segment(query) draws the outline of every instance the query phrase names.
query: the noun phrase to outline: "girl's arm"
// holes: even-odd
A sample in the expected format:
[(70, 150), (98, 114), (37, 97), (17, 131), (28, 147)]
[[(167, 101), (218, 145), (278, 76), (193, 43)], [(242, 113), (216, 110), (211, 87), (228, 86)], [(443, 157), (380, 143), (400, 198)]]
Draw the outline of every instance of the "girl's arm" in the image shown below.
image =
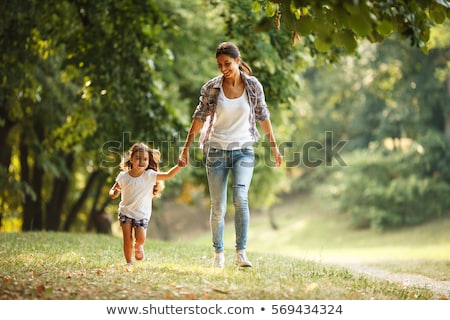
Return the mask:
[(109, 192), (109, 194), (112, 199), (116, 199), (120, 194), (121, 190), (120, 186), (118, 182), (115, 182), (115, 183), (112, 187)]
[(177, 164), (168, 171), (166, 172), (158, 172), (157, 175), (157, 180), (167, 180), (175, 176), (182, 168)]

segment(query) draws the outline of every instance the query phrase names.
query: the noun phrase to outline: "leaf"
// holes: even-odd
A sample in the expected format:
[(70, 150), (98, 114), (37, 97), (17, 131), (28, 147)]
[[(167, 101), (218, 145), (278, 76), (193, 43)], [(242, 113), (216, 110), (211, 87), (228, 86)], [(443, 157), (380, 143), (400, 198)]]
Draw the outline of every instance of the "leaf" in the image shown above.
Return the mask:
[(358, 35), (362, 37), (364, 37), (368, 35), (372, 29), (372, 26), (369, 19), (367, 19), (363, 16), (354, 16), (350, 21), (350, 25), (353, 31)]
[(253, 1), (253, 6), (252, 8), (254, 12), (259, 12), (262, 8), (261, 4), (257, 1)]
[(301, 16), (296, 25), (296, 31), (303, 35), (306, 35), (312, 33), (314, 26), (313, 20), (311, 16)]
[(384, 36), (390, 36), (394, 29), (394, 25), (392, 21), (384, 19), (377, 24), (376, 29), (378, 32), (380, 34)]
[(327, 38), (319, 35), (314, 42), (315, 45), (317, 50), (320, 52), (326, 52), (331, 48), (332, 42), (330, 38)]
[(352, 53), (356, 50), (357, 44), (357, 42), (352, 32), (347, 30), (346, 30), (335, 33), (333, 36), (333, 43), (338, 47), (343, 47), (346, 51), (348, 53)]
[(267, 16), (269, 17), (273, 17), (278, 11), (279, 5), (275, 3), (269, 2), (268, 1), (265, 11)]
[(36, 289), (38, 293), (42, 293), (45, 292), (45, 286), (43, 285), (38, 285), (36, 288)]
[(442, 24), (445, 21), (446, 17), (445, 11), (441, 8), (436, 6), (432, 6), (429, 11), (429, 14), (432, 20), (438, 24)]

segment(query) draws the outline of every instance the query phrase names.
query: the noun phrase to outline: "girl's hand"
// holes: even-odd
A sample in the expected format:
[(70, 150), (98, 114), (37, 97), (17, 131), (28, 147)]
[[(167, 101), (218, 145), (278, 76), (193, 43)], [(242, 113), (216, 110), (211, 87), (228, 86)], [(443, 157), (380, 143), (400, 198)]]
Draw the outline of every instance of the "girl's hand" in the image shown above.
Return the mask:
[(120, 194), (121, 190), (120, 192), (120, 187), (116, 184), (110, 189), (109, 194), (112, 199), (116, 199)]
[(189, 163), (189, 148), (187, 148), (185, 147), (179, 157), (178, 164), (181, 167), (186, 167)]

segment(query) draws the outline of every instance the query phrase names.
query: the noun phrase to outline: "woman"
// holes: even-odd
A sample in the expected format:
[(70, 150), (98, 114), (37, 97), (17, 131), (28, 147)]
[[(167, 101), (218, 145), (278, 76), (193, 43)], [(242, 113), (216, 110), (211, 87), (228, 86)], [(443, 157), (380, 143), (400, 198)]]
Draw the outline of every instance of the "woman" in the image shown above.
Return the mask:
[(269, 116), (262, 85), (252, 74), (251, 68), (242, 59), (238, 48), (233, 42), (224, 42), (219, 45), (216, 50), (217, 65), (222, 74), (210, 80), (202, 86), (200, 100), (193, 115), (193, 120), (179, 160), (179, 166), (186, 166), (189, 162), (189, 148), (199, 132), (203, 127), (199, 145), (203, 148), (206, 159), (206, 168), (211, 202), (210, 221), (213, 245), (215, 252), (214, 263), (215, 267), (223, 268), (225, 263), (223, 239), (226, 204), (228, 174), (231, 170), (233, 185), (233, 202), (235, 210), (236, 260), (236, 265), (244, 268), (253, 266), (245, 254), (250, 215), (248, 203), (248, 193), (253, 173), (254, 159), (253, 144), (260, 138), (255, 122), (259, 123), (268, 140), (275, 159), (275, 163), (279, 167), (282, 162), (282, 156), (278, 149)]

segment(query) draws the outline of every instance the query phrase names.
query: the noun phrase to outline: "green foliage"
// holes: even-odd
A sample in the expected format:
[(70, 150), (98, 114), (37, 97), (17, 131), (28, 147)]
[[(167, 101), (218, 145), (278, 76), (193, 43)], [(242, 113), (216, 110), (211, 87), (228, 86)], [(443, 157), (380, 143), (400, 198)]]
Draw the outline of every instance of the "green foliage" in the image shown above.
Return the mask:
[[(357, 1), (344, 3), (332, 1), (206, 1), (117, 1), (103, 0), (94, 2), (53, 0), (42, 3), (30, 0), (18, 2), (4, 1), (0, 4), (0, 141), (0, 206), (4, 219), (25, 219), (27, 228), (57, 230), (72, 215), (82, 223), (91, 220), (88, 216), (108, 206), (107, 190), (117, 172), (121, 154), (136, 140), (143, 140), (162, 150), (163, 169), (177, 161), (179, 141), (184, 139), (193, 109), (197, 103), (200, 85), (218, 73), (214, 59), (214, 50), (218, 42), (229, 40), (238, 43), (242, 54), (264, 86), (278, 142), (293, 142), (295, 153), (308, 140), (326, 144), (324, 131), (332, 131), (336, 139), (348, 139), (350, 148), (364, 148), (391, 138), (405, 137), (437, 151), (423, 155), (420, 178), (448, 180), (447, 159), (438, 139), (423, 136), (429, 129), (444, 132), (450, 111), (446, 89), (448, 78), (448, 1)], [(278, 193), (289, 190), (286, 173), (294, 172), (297, 177), (302, 168), (274, 169), (264, 140), (256, 150), (260, 162), (255, 171), (251, 198), (256, 207), (268, 207), (276, 201)], [(199, 166), (187, 169), (186, 184), (205, 185), (201, 151), (196, 150), (192, 153)], [(343, 67), (333, 66), (328, 69), (309, 69), (301, 75), (307, 66), (325, 61), (340, 62), (339, 57), (356, 52), (361, 62), (349, 61)], [(366, 46), (363, 39), (378, 43), (384, 41), (378, 50)], [(410, 51), (411, 44), (429, 52), (428, 56)], [(324, 175), (316, 170), (308, 185), (314, 185), (313, 176), (320, 182)], [(169, 192), (176, 196), (185, 181)], [(429, 28), (441, 22), (438, 33)], [(292, 47), (300, 38), (303, 47)], [(397, 35), (410, 41), (406, 43), (391, 35)], [(309, 189), (303, 185), (294, 188)]]
[[(64, 212), (69, 211), (71, 202), (63, 201), (82, 194), (83, 189), (71, 178), (82, 174), (87, 181), (90, 174), (98, 170), (108, 173), (118, 166), (118, 162), (105, 166), (102, 157), (105, 153), (109, 157), (112, 143), (116, 148), (113, 155), (119, 154), (130, 146), (123, 141), (125, 133), (130, 133), (132, 139), (157, 142), (169, 140), (182, 125), (175, 110), (159, 93), (161, 88), (159, 75), (153, 66), (166, 59), (163, 41), (159, 37), (163, 24), (167, 33), (171, 30), (170, 21), (153, 1), (132, 2), (104, 0), (93, 3), (61, 1), (48, 1), (44, 4), (38, 4), (34, 1), (25, 1), (18, 4), (3, 4), (0, 42), (8, 50), (1, 54), (0, 67), (2, 78), (0, 93), (2, 131), (0, 144), (9, 156), (2, 158), (0, 165), (8, 171), (15, 159), (20, 159), (20, 168), (15, 175), (10, 175), (21, 185), (21, 189), (2, 190), (2, 209), (9, 207), (15, 214), (22, 212), (13, 199), (24, 193), (23, 201), (24, 228), (41, 228), (40, 224), (28, 225), (28, 221), (43, 221), (49, 223), (46, 228), (57, 229)], [(15, 191), (17, 196), (10, 198), (5, 195)], [(15, 143), (19, 144), (19, 149), (11, 148)], [(105, 175), (97, 175), (104, 183)]]
[(450, 204), (448, 197), (450, 186), (445, 180), (440, 179), (438, 174), (434, 177), (427, 176), (421, 169), (427, 161), (417, 150), (412, 150), (408, 153), (380, 151), (369, 151), (357, 153), (354, 157), (350, 168), (346, 169), (338, 179), (338, 183), (340, 187), (339, 196), (342, 211), (350, 213), (352, 218), (353, 224), (356, 228), (365, 228), (370, 227), (376, 229), (397, 228), (403, 226), (409, 226), (432, 220), (449, 214)]
[(411, 45), (427, 51), (430, 32), (430, 27), (435, 24), (441, 24), (449, 17), (450, 3), (446, 1), (349, 1), (340, 2), (330, 1), (254, 0), (254, 10), (259, 11), (263, 10), (269, 17), (273, 17), (277, 25), (287, 32), (291, 33), (293, 45), (300, 37), (304, 39), (303, 43), (310, 48), (312, 54), (323, 54), (331, 61), (335, 61), (337, 56), (341, 54), (354, 54), (358, 42), (363, 39), (367, 39), (373, 43), (379, 43), (390, 37), (393, 33), (397, 33), (404, 39), (408, 39)]

